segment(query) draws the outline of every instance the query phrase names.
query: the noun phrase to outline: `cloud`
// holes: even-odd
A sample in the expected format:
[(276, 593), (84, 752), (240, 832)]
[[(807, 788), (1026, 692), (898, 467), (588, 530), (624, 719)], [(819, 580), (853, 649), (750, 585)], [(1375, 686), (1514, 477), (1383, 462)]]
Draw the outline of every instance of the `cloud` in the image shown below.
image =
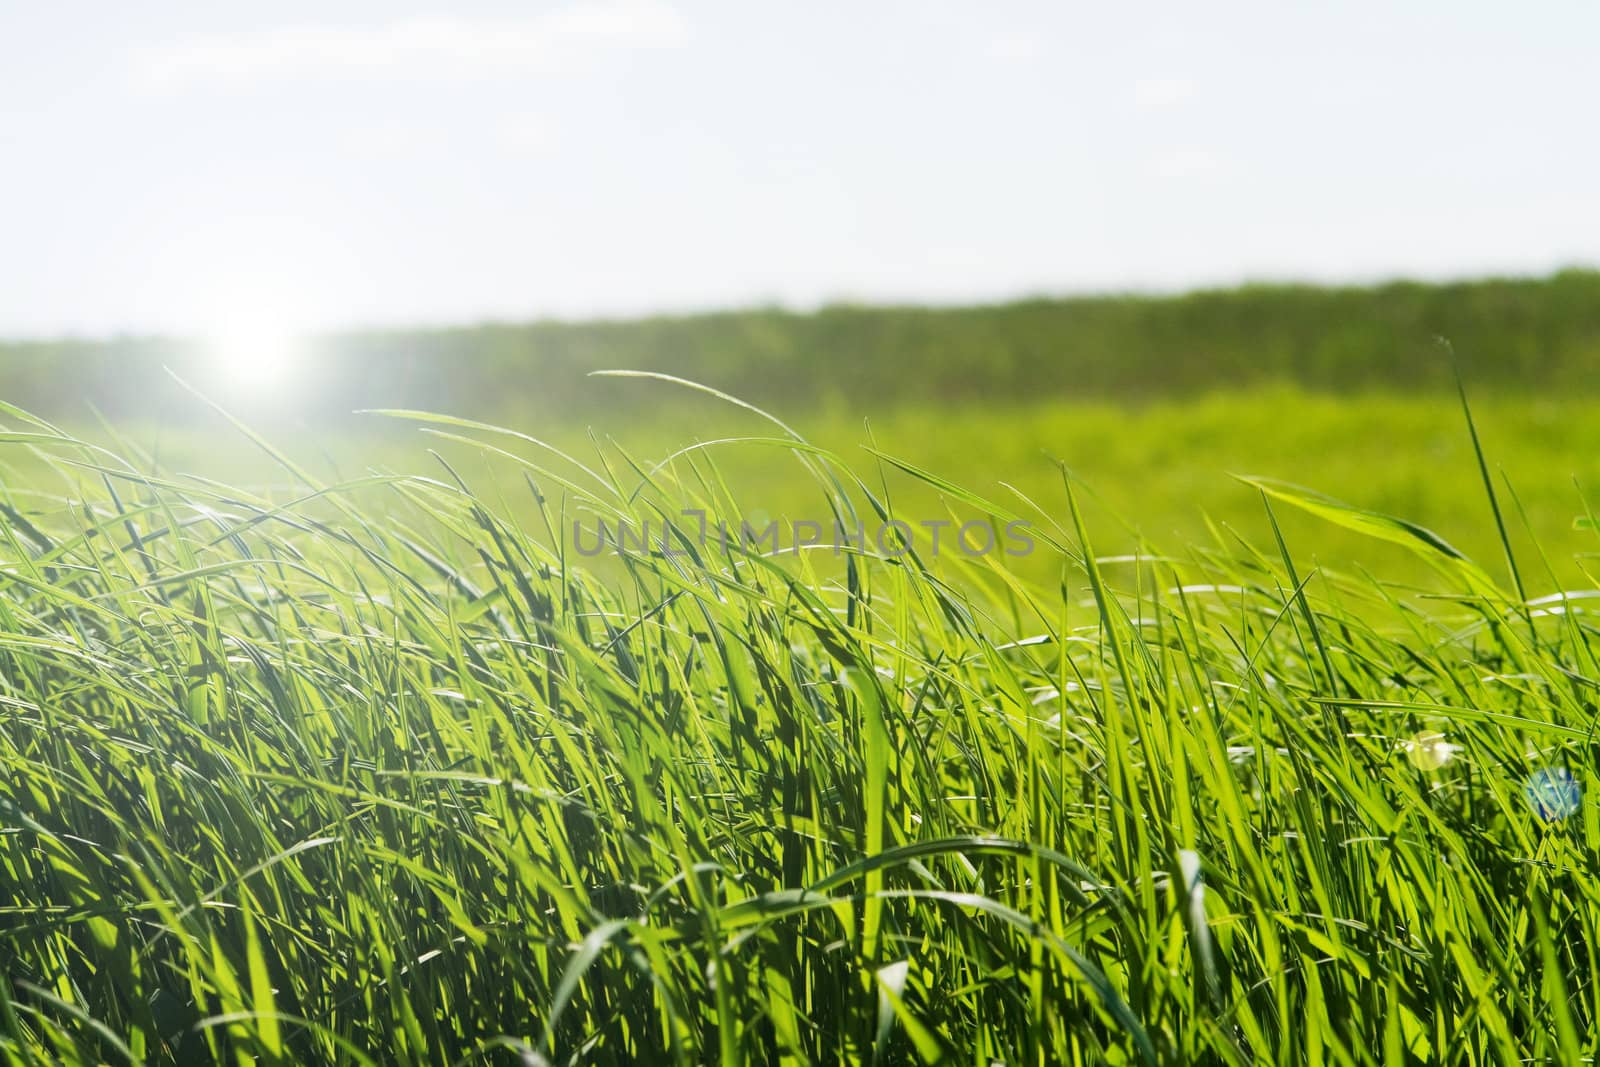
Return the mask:
[(194, 35), (146, 50), (138, 56), (138, 69), (147, 80), (164, 85), (294, 79), (310, 77), (373, 78), (468, 77), (509, 72), (546, 72), (573, 68), (609, 52), (676, 47), (687, 38), (687, 28), (679, 12), (663, 0), (587, 0), (567, 7), (513, 19), (464, 18), (446, 15), (409, 18), (371, 27), (304, 25), (235, 33)]

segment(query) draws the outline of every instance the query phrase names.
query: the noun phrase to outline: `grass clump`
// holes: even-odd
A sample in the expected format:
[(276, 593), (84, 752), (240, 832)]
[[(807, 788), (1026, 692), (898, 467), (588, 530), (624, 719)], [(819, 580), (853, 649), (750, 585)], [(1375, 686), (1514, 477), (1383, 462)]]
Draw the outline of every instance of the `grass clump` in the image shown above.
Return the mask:
[(488, 427), (431, 418), (427, 427), (521, 469), (535, 506), (477, 495), (449, 466), (435, 479), (372, 474), (330, 485), (287, 463), (290, 486), (260, 493), (160, 472), (11, 410), (8, 447), (32, 450), (26, 483), (5, 486), (0, 586), (0, 1047), (13, 1063), (244, 1063), (1501, 1063), (1592, 1058), (1600, 1025), (1600, 824), (1593, 803), (1598, 643), (1579, 591), (1521, 597), (1427, 531), (1263, 481), (1264, 497), (1409, 546), (1439, 568), (1445, 597), (1428, 600), (1300, 565), (1284, 537), (1264, 551), (1236, 541), (1097, 562), (1068, 482), (1058, 500), (990, 502), (885, 456), (871, 477), (788, 435), (746, 446), (788, 449), (838, 516), (896, 517), (892, 479), (922, 478), (960, 510), (1034, 523), (1041, 550), (1059, 554), (1060, 587), (1041, 590), (987, 557), (955, 575), (922, 552), (851, 551), (835, 563), (700, 542), (679, 524), (667, 546), (624, 547), (605, 578), (574, 565), (561, 533), (573, 519), (662, 523), (691, 507), (738, 525), (739, 507), (702, 450), (657, 467), (612, 449), (585, 463)]

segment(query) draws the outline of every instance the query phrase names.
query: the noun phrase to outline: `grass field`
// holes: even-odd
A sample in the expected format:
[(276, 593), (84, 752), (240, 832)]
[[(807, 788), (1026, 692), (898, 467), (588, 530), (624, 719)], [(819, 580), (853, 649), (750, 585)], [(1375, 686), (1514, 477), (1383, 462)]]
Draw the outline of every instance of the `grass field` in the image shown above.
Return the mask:
[[(1306, 486), (1353, 504), (1420, 522), (1477, 560), (1496, 567), (1503, 551), (1484, 501), (1482, 482), (1456, 396), (1383, 392), (1341, 397), (1290, 387), (1259, 387), (1130, 405), (1109, 401), (893, 406), (869, 417), (850, 412), (779, 409), (785, 420), (812, 442), (836, 452), (918, 520), (976, 514), (959, 500), (879, 460), (873, 451), (905, 461), (992, 499), (1018, 504), (1010, 485), (1058, 521), (1065, 515), (1061, 463), (1079, 478), (1088, 528), (1108, 555), (1212, 542), (1227, 552), (1234, 534), (1259, 543), (1271, 537), (1259, 494), (1234, 476), (1254, 474)], [(827, 497), (804, 465), (783, 450), (741, 442), (772, 430), (760, 418), (704, 395), (656, 382), (602, 383), (592, 385), (632, 415), (612, 425), (598, 419), (520, 419), (511, 425), (595, 467), (601, 450), (616, 447), (646, 468), (698, 444), (705, 448), (685, 455), (714, 461), (740, 515), (828, 522)], [(1545, 591), (1585, 584), (1583, 555), (1600, 549), (1594, 535), (1573, 525), (1584, 509), (1582, 490), (1600, 486), (1600, 397), (1551, 394), (1479, 395), (1475, 411), (1497, 484), (1507, 495), (1507, 526), (1513, 546), (1530, 557), (1529, 581)], [(450, 478), (429, 448), (448, 458), (454, 472), (519, 520), (539, 526), (523, 463), (437, 437), (450, 429), (367, 416), (332, 434), (311, 423), (264, 431), (318, 478), (338, 481), (370, 470)], [(262, 487), (285, 481), (271, 458), (220, 421), (207, 425), (137, 423), (118, 427), (122, 443), (168, 477), (196, 475)], [(1309, 563), (1346, 572), (1364, 568), (1385, 581), (1427, 585), (1431, 570), (1409, 552), (1292, 512), (1279, 518)], [(1053, 585), (1060, 580), (1060, 560), (1041, 553), (1010, 561), (1021, 576)], [(525, 460), (572, 470), (534, 445), (501, 436), (495, 443)], [(13, 485), (35, 484), (25, 458), (13, 450)], [(91, 440), (111, 440), (93, 426), (84, 428)], [(562, 486), (552, 485), (553, 506), (559, 508)]]
[[(484, 398), (435, 416), (273, 417), (259, 438), (188, 396), (182, 418), (129, 410), (108, 426), (0, 409), (0, 1051), (14, 1063), (783, 1063), (1496, 1064), (1593, 1061), (1600, 1049), (1600, 809), (1595, 806), (1600, 639), (1591, 620), (1599, 539), (1583, 492), (1600, 478), (1595, 394), (1534, 372), (1523, 389), (1469, 382), (1482, 459), (1455, 394), (1378, 380), (1356, 391), (1244, 381), (1177, 395), (798, 397), (769, 416), (663, 381), (589, 379), (605, 397), (558, 416)], [(717, 519), (1028, 522), (1036, 549), (1026, 556), (867, 550), (779, 552), (695, 540), (579, 559), (570, 520), (644, 526), (691, 508)], [(510, 432), (452, 416), (495, 416)]]

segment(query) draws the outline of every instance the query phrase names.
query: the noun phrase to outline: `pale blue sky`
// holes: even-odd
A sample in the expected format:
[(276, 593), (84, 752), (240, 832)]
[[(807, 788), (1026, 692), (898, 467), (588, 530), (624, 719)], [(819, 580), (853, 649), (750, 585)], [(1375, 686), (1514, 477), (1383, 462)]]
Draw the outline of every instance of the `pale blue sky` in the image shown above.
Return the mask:
[(215, 329), (241, 317), (297, 328), (646, 312), (776, 302), (805, 307), (828, 299), (953, 301), (1108, 288), (1173, 288), (1257, 278), (1358, 279), (1535, 271), (1600, 260), (1599, 5), (1450, 3), (793, 3), (585, 0), (550, 3), (0, 3), (0, 335)]

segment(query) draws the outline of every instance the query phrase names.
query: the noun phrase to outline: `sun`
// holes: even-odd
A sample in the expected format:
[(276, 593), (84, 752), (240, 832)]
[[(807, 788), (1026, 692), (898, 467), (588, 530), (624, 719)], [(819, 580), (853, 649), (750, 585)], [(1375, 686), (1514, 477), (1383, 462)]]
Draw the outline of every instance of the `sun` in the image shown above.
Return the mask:
[(256, 391), (277, 391), (291, 382), (303, 352), (303, 342), (295, 332), (285, 327), (267, 323), (238, 323), (212, 333), (204, 340), (207, 353), (220, 378), (233, 388)]

